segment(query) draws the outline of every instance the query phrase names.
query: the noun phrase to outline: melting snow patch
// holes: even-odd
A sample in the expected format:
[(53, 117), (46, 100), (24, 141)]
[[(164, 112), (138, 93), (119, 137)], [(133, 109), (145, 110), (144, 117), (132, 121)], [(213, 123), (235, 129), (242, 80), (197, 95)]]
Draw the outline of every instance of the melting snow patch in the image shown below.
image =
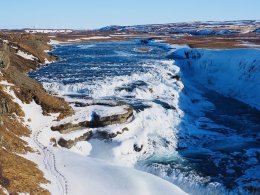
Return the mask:
[(0, 85), (7, 86), (14, 86), (14, 84), (10, 83), (6, 82), (8, 81), (3, 80), (1, 82), (0, 80)]
[(39, 59), (31, 54), (28, 54), (20, 50), (18, 50), (18, 52), (16, 54), (24, 58), (25, 59), (32, 60), (36, 60)]
[(109, 39), (112, 37), (106, 36), (95, 36), (91, 37), (82, 38), (83, 40), (87, 40), (100, 39)]

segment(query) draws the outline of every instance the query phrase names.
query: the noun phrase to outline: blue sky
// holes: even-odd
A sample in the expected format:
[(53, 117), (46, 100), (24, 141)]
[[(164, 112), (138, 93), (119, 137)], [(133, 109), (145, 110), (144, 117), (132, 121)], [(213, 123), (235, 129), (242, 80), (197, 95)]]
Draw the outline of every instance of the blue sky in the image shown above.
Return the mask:
[(17, 28), (34, 27), (41, 28), (75, 28), (79, 29), (94, 28), (110, 25), (124, 25), (143, 24), (160, 23), (183, 22), (191, 21), (224, 20), (255, 19), (260, 20), (260, 0), (91, 0), (7, 0), (1, 0), (0, 5), (1, 9), (0, 14), (0, 28)]

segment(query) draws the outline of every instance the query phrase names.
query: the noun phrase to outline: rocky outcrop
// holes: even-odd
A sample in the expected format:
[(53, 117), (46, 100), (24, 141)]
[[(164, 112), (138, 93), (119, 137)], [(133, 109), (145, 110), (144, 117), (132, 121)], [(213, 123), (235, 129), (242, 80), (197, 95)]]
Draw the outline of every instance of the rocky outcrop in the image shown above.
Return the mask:
[(51, 127), (51, 130), (54, 131), (59, 131), (60, 133), (65, 134), (78, 130), (83, 129), (89, 127), (89, 122), (87, 121), (83, 122), (82, 122), (75, 124), (69, 123), (63, 124), (56, 126)]
[(119, 135), (125, 133), (123, 132), (128, 131), (130, 130), (126, 127), (124, 128), (120, 131), (110, 133), (104, 130), (100, 131), (101, 130), (98, 130), (94, 133), (93, 138), (104, 140), (108, 140), (114, 138)]
[(0, 114), (10, 113), (11, 110), (9, 105), (6, 101), (6, 99), (0, 99)]
[(175, 79), (176, 81), (180, 81), (181, 79), (180, 75), (174, 75), (170, 73), (167, 73), (167, 75), (168, 75), (170, 79)]
[(65, 140), (64, 138), (60, 138), (58, 142), (58, 144), (62, 147), (68, 148), (69, 149), (75, 145), (76, 145), (77, 142), (83, 141), (87, 141), (92, 137), (93, 133), (92, 131), (89, 131), (85, 133), (81, 136), (77, 138), (76, 138), (73, 140), (69, 139), (71, 140)]
[(134, 147), (134, 151), (139, 152), (143, 149), (143, 145), (139, 146), (137, 144), (133, 144), (135, 145), (132, 147)]
[[(110, 140), (114, 138), (118, 135), (122, 134), (126, 131), (128, 131), (130, 130), (126, 127), (119, 131), (110, 133), (104, 130), (98, 130), (93, 133), (93, 131), (91, 130), (83, 134), (83, 135), (72, 140), (72, 139), (67, 140), (63, 138), (60, 138), (58, 142), (58, 144), (62, 147), (68, 148), (69, 149), (77, 144), (77, 142), (84, 141), (88, 141), (88, 140), (93, 138), (94, 139), (106, 140)], [(56, 144), (56, 140), (54, 139), (52, 139), (52, 143)], [(140, 152), (141, 150), (143, 146), (141, 146)], [(135, 147), (138, 148), (137, 146)], [(139, 149), (135, 149), (137, 150)]]
[(57, 126), (53, 126), (51, 129), (54, 131), (58, 131), (63, 134), (82, 129), (87, 128), (95, 128), (102, 127), (115, 124), (122, 124), (127, 122), (129, 118), (133, 116), (133, 108), (130, 106), (128, 106), (125, 110), (126, 112), (109, 116), (99, 116), (98, 114), (94, 113), (93, 113), (91, 121), (86, 121), (80, 122), (76, 124), (70, 123), (62, 124)]
[(0, 71), (1, 69), (3, 70), (7, 69), (10, 65), (9, 50), (8, 45), (6, 43), (2, 43), (1, 45), (0, 43)]
[[(64, 99), (51, 96), (45, 90), (40, 83), (28, 77), (25, 73), (40, 66), (47, 58), (50, 61), (56, 58), (52, 56), (43, 51), (46, 49), (50, 49), (50, 47), (47, 43), (49, 39), (44, 36), (25, 34), (27, 35), (15, 34), (4, 34), (2, 39), (8, 40), (8, 43), (0, 42), (0, 60), (1, 72), (6, 80), (14, 85), (13, 89), (17, 97), (25, 103), (29, 103), (34, 100), (37, 104), (41, 105), (43, 109), (43, 114), (54, 113), (60, 113), (59, 120), (73, 113), (73, 111), (70, 106), (66, 103)], [(21, 50), (27, 53), (34, 55), (38, 60), (29, 60), (22, 57), (16, 54), (17, 50)]]
[(21, 109), (18, 104), (12, 101), (12, 97), (7, 94), (6, 93), (2, 91), (1, 86), (0, 88), (0, 115), (9, 115), (13, 113), (17, 114), (19, 116), (24, 116), (24, 112)]
[[(40, 185), (48, 183), (43, 174), (35, 163), (20, 156), (34, 150), (27, 145), (29, 144), (20, 137), (26, 137), (30, 136), (31, 132), (27, 127), (22, 124), (24, 113), (21, 107), (14, 101), (13, 97), (6, 92), (9, 87), (23, 103), (28, 103), (34, 101), (42, 106), (44, 114), (48, 114), (50, 112), (60, 112), (60, 119), (71, 114), (72, 110), (68, 104), (62, 99), (50, 96), (39, 83), (29, 78), (26, 74), (29, 70), (35, 69), (41, 65), (47, 58), (50, 62), (55, 58), (43, 51), (47, 49), (51, 49), (47, 43), (49, 40), (47, 36), (25, 34), (19, 33), (4, 33), (0, 32), (0, 79), (13, 84), (7, 86), (0, 84), (0, 185), (4, 188), (11, 194), (25, 193), (32, 194), (50, 194), (47, 190), (42, 188)], [(38, 60), (32, 60), (26, 59), (16, 54), (18, 50), (34, 55)], [(2, 192), (0, 188), (0, 195)]]

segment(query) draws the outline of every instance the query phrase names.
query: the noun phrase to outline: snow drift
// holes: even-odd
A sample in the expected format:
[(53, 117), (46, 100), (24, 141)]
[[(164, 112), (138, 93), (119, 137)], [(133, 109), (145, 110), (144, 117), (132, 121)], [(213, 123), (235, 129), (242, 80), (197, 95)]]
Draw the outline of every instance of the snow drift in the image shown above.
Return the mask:
[(216, 91), (226, 96), (232, 97), (259, 109), (260, 109), (260, 105), (259, 101), (260, 97), (260, 49), (241, 49), (219, 50), (193, 49), (186, 48), (177, 50), (172, 54), (176, 62), (175, 63), (181, 66), (183, 74), (188, 77), (191, 77), (197, 81), (201, 84), (208, 88)]

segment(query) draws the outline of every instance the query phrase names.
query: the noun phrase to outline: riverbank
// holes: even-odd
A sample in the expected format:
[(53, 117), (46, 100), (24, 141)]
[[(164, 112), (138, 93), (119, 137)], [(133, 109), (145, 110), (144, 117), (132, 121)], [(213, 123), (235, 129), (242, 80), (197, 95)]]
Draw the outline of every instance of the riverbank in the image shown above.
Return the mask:
[[(114, 104), (110, 111), (102, 101), (101, 106), (94, 102), (89, 102), (81, 99), (79, 103), (73, 98), (66, 98), (70, 105), (62, 99), (48, 95), (41, 85), (24, 75), (28, 70), (38, 68), (43, 62), (55, 60), (54, 56), (48, 56), (45, 51), (52, 49), (47, 44), (50, 40), (37, 35), (27, 35), (26, 40), (31, 39), (33, 43), (37, 43), (35, 47), (27, 43), (23, 43), (24, 37), (19, 39), (14, 37), (3, 39), (2, 53), (4, 62), (1, 71), (1, 98), (4, 99), (1, 109), (3, 121), (2, 128), (4, 144), (1, 149), (5, 152), (5, 162), (0, 162), (4, 167), (2, 175), (4, 190), (18, 192), (19, 188), (12, 184), (14, 173), (8, 175), (8, 162), (12, 160), (6, 156), (14, 152), (7, 143), (17, 135), (10, 138), (6, 135), (10, 127), (19, 137), (18, 128), (23, 128), (24, 135), (30, 137), (20, 139), (21, 143), (16, 149), (27, 148), (19, 152), (24, 154), (28, 151), (37, 150), (41, 154), (33, 153), (22, 156), (37, 163), (44, 175), (33, 165), (40, 178), (24, 192), (34, 192), (58, 194), (87, 193), (93, 189), (92, 193), (102, 193), (92, 188), (85, 188), (84, 183), (89, 183), (90, 179), (93, 185), (112, 186), (125, 194), (130, 193), (133, 188), (136, 194), (149, 193), (139, 188), (140, 182), (133, 182), (137, 178), (148, 179), (143, 183), (151, 193), (155, 193), (164, 185), (166, 195), (173, 192), (183, 193), (172, 184), (145, 173), (135, 171), (131, 168), (124, 168), (109, 164), (105, 160), (111, 159), (112, 153), (123, 165), (132, 166), (140, 159), (144, 159), (151, 154), (156, 153), (159, 146), (165, 146), (159, 151), (162, 156), (168, 151), (175, 151), (178, 147), (185, 148), (185, 142), (181, 142), (176, 138), (187, 138), (187, 135), (173, 128), (186, 123), (180, 120), (192, 111), (188, 107), (194, 107), (193, 113), (201, 114), (201, 107), (196, 105), (199, 100), (196, 93), (189, 93), (184, 87), (192, 87), (187, 84), (183, 85), (180, 69), (172, 64), (172, 60), (163, 60), (151, 71), (144, 75), (135, 74), (126, 76), (117, 72), (119, 78), (112, 78), (102, 82), (97, 82), (98, 88), (93, 88), (86, 83), (85, 89), (93, 91), (92, 97), (99, 98), (122, 95), (129, 98), (134, 95), (148, 105), (135, 104), (137, 112), (124, 113), (125, 107), (116, 108), (117, 112), (113, 112), (113, 117), (122, 114), (126, 116), (121, 124), (112, 128), (103, 128), (99, 131), (94, 130), (94, 139), (89, 142), (72, 143), (70, 151), (60, 148), (57, 142), (60, 138), (71, 139), (88, 139), (80, 134), (89, 132), (81, 131), (81, 127), (96, 127), (91, 124), (78, 125), (77, 133), (62, 135), (57, 131), (50, 130), (56, 125), (69, 124), (78, 124), (82, 122), (90, 121), (94, 110), (99, 110), (95, 116), (98, 122), (103, 118), (111, 115)], [(149, 44), (149, 39), (141, 38), (141, 47), (136, 47), (130, 51), (140, 55), (145, 55), (156, 51), (151, 45), (159, 43)], [(184, 60), (199, 60), (198, 54), (186, 47), (182, 50), (178, 48), (176, 55)], [(96, 178), (85, 179), (85, 176), (89, 171), (87, 166), (83, 169), (76, 165), (78, 161), (96, 170)], [(98, 170), (104, 168), (111, 170), (103, 174), (107, 176), (115, 171), (114, 177), (119, 179), (108, 182), (101, 179), (102, 175)], [(98, 166), (93, 167), (94, 158), (103, 158), (104, 161), (98, 162)], [(125, 57), (129, 55), (125, 49), (116, 54)], [(71, 106), (76, 114), (60, 122), (55, 120), (65, 118), (73, 113)], [(142, 167), (140, 163), (137, 167), (143, 170), (147, 168), (147, 172), (152, 172), (152, 168)], [(213, 108), (202, 98), (206, 103), (200, 105), (204, 108)], [(84, 92), (84, 88), (75, 86), (76, 92)], [(75, 160), (65, 157), (62, 153), (75, 156)], [(84, 45), (77, 49), (87, 50), (89, 45)], [(141, 52), (136, 48), (143, 48), (144, 44), (147, 52)], [(23, 167), (21, 174), (27, 174), (28, 170)], [(150, 163), (156, 163), (159, 159), (149, 159)], [(122, 176), (122, 173), (131, 175), (130, 179)], [(71, 185), (81, 185), (78, 189), (72, 188)], [(15, 170), (16, 165), (12, 164), (9, 169)], [(172, 180), (155, 172), (155, 174), (172, 181)], [(176, 45), (170, 45), (171, 49), (176, 50)], [(166, 131), (160, 131), (161, 126), (165, 127)], [(108, 68), (106, 75), (112, 76)], [(16, 124), (18, 129), (8, 126)], [(52, 183), (47, 184), (47, 180), (42, 177), (44, 176)], [(127, 189), (120, 188), (127, 183)], [(81, 63), (80, 73), (84, 71)], [(60, 79), (69, 79), (61, 75)], [(190, 125), (188, 116), (186, 125)], [(165, 48), (165, 43), (159, 45)], [(159, 137), (149, 136), (159, 134)], [(44, 186), (38, 184), (46, 182)], [(73, 69), (74, 74), (78, 69)], [(86, 160), (86, 155), (91, 157)], [(51, 43), (59, 43), (52, 40)], [(103, 140), (109, 140), (108, 144)], [(152, 68), (151, 64), (146, 67)], [(106, 39), (98, 37), (99, 40)], [(152, 188), (156, 184), (160, 185)], [(111, 193), (115, 193), (111, 188)]]
[(25, 110), (19, 105), (18, 101), (23, 104), (36, 102), (42, 106), (42, 113), (45, 115), (52, 112), (59, 113), (59, 117), (62, 118), (72, 113), (71, 109), (63, 99), (53, 97), (49, 95), (39, 83), (26, 76), (26, 72), (39, 67), (46, 61), (51, 61), (56, 59), (43, 51), (52, 48), (47, 44), (49, 40), (47, 36), (43, 36), (15, 33), (0, 33), (0, 56), (1, 60), (0, 77), (0, 97), (1, 101), (0, 110), (0, 120), (1, 124), (0, 128), (1, 142), (0, 153), (1, 151), (0, 166), (0, 184), (2, 193), (8, 192), (13, 193), (22, 192), (33, 193), (50, 194), (47, 190), (42, 187), (42, 183), (46, 185), (49, 181), (45, 179), (44, 175), (34, 162), (28, 160), (24, 155), (28, 153), (37, 153), (38, 148), (34, 148), (26, 141), (26, 137), (31, 137), (32, 130), (30, 126), (31, 118), (25, 118), (30, 110)]
[[(34, 35), (6, 34), (1, 37), (2, 43), (3, 62), (1, 72), (1, 98), (3, 103), (1, 109), (1, 164), (1, 193), (18, 193), (65, 194), (86, 193), (92, 192), (97, 194), (102, 192), (95, 189), (104, 189), (96, 186), (108, 186), (103, 188), (114, 194), (132, 194), (133, 190), (135, 194), (144, 194), (142, 193), (157, 194), (158, 190), (167, 194), (185, 194), (179, 188), (163, 180), (149, 174), (127, 168), (122, 168), (102, 162), (91, 165), (94, 160), (90, 159), (84, 163), (84, 167), (79, 166), (77, 172), (81, 173), (84, 169), (88, 173), (89, 167), (96, 169), (91, 175), (89, 179), (77, 175), (74, 168), (66, 163), (74, 164), (86, 158), (80, 155), (76, 158), (70, 159), (65, 156), (59, 154), (64, 150), (58, 147), (53, 147), (51, 140), (52, 137), (59, 137), (59, 132), (50, 131), (54, 121), (61, 119), (73, 114), (73, 110), (63, 99), (51, 96), (47, 93), (39, 83), (31, 79), (24, 74), (28, 71), (37, 68), (44, 62), (54, 60), (54, 56), (50, 56), (44, 52), (50, 49), (48, 37)], [(114, 180), (101, 180), (105, 175), (110, 176), (112, 173)], [(84, 183), (89, 183), (90, 179), (93, 185), (86, 188)], [(99, 170), (105, 168), (109, 172), (101, 174)], [(73, 188), (74, 184), (82, 186), (81, 188)], [(140, 181), (145, 188), (140, 188)], [(19, 170), (19, 176), (14, 172)], [(135, 180), (140, 177), (139, 183)], [(8, 133), (11, 128), (12, 133)], [(116, 188), (121, 190), (114, 191)], [(73, 154), (71, 152), (68, 157)]]

